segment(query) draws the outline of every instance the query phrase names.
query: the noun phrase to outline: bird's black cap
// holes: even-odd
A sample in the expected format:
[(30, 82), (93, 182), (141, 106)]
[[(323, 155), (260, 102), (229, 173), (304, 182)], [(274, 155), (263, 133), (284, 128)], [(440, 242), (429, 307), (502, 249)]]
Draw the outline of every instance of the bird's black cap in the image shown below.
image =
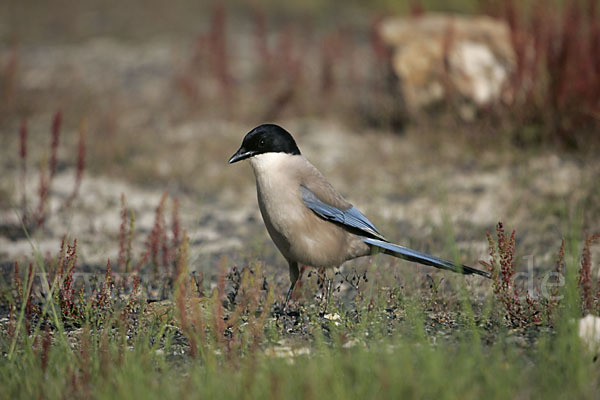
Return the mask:
[(294, 155), (299, 155), (301, 154), (291, 134), (281, 127), (274, 124), (263, 124), (248, 132), (244, 138), (241, 146), (238, 150), (229, 160), (230, 164), (261, 154), (268, 153), (284, 153)]

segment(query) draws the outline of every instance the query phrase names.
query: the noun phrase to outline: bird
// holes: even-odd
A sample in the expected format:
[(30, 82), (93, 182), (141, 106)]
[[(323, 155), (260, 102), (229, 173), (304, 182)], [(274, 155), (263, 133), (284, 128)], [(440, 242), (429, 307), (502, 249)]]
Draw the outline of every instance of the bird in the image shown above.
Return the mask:
[(248, 159), (254, 172), (259, 208), (266, 228), (272, 240), (289, 265), (290, 286), (285, 301), (286, 308), (299, 277), (299, 266), (305, 265), (317, 268), (337, 268), (350, 259), (382, 253), (428, 266), (463, 274), (475, 274), (490, 279), (490, 273), (469, 266), (445, 260), (393, 243), (384, 237), (369, 219), (341, 195), (312, 163), (302, 155), (293, 137), (287, 130), (276, 124), (262, 124), (251, 130), (244, 136), (241, 146), (229, 159), (229, 165)]

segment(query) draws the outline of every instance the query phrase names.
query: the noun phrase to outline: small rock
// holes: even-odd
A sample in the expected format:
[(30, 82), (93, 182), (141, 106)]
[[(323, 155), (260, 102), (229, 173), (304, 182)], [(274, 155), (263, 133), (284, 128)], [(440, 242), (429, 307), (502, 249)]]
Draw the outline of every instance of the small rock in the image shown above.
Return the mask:
[(325, 314), (324, 317), (325, 319), (332, 320), (332, 321), (339, 320), (340, 318), (339, 314), (335, 313), (337, 314)]
[(462, 118), (471, 119), (475, 117), (475, 110), (508, 96), (507, 87), (508, 80), (515, 66), (515, 55), (511, 44), (509, 27), (505, 22), (484, 16), (466, 16), (432, 13), (420, 17), (392, 18), (383, 21), (379, 30), (381, 36), (385, 43), (393, 49), (392, 68), (399, 78), (401, 91), (408, 111), (413, 113), (443, 100), (450, 95), (457, 97), (465, 103), (458, 111)]
[(600, 318), (592, 315), (588, 315), (583, 318), (579, 320), (578, 327), (578, 332), (579, 336), (582, 341), (591, 352), (597, 352), (600, 348)]

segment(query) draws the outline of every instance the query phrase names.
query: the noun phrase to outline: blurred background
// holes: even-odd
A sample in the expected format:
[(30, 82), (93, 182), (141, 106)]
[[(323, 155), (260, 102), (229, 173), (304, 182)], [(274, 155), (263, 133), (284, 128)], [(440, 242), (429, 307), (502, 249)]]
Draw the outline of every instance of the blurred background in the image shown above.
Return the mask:
[(474, 265), (488, 254), (486, 233), (500, 220), (517, 231), (519, 257), (534, 257), (536, 269), (552, 268), (563, 237), (600, 227), (600, 157), (600, 12), (597, 0), (529, 1), (470, 0), (280, 1), (267, 0), (214, 2), (185, 0), (79, 1), (4, 0), (0, 5), (0, 261), (7, 272), (15, 260), (31, 258), (31, 243), (24, 233), (23, 224), (43, 253), (56, 255), (63, 237), (79, 239), (79, 264), (92, 268), (123, 257), (123, 236), (131, 228), (133, 258), (144, 259), (158, 240), (165, 243), (184, 229), (191, 240), (192, 268), (212, 271), (224, 256), (239, 266), (257, 260), (279, 267), (284, 265), (267, 236), (257, 209), (253, 177), (248, 165), (226, 165), (247, 131), (264, 122), (280, 123), (294, 135), (302, 152), (392, 240), (449, 258), (457, 251), (462, 262)]

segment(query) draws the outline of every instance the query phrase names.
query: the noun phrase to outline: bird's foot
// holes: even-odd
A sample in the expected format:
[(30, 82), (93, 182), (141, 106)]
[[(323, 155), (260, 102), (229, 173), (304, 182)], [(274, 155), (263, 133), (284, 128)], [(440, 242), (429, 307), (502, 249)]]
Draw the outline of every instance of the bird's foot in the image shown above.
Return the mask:
[(286, 303), (279, 303), (274, 306), (273, 311), (273, 316), (277, 318), (284, 317), (298, 317), (300, 314), (298, 307), (294, 307), (293, 305)]

